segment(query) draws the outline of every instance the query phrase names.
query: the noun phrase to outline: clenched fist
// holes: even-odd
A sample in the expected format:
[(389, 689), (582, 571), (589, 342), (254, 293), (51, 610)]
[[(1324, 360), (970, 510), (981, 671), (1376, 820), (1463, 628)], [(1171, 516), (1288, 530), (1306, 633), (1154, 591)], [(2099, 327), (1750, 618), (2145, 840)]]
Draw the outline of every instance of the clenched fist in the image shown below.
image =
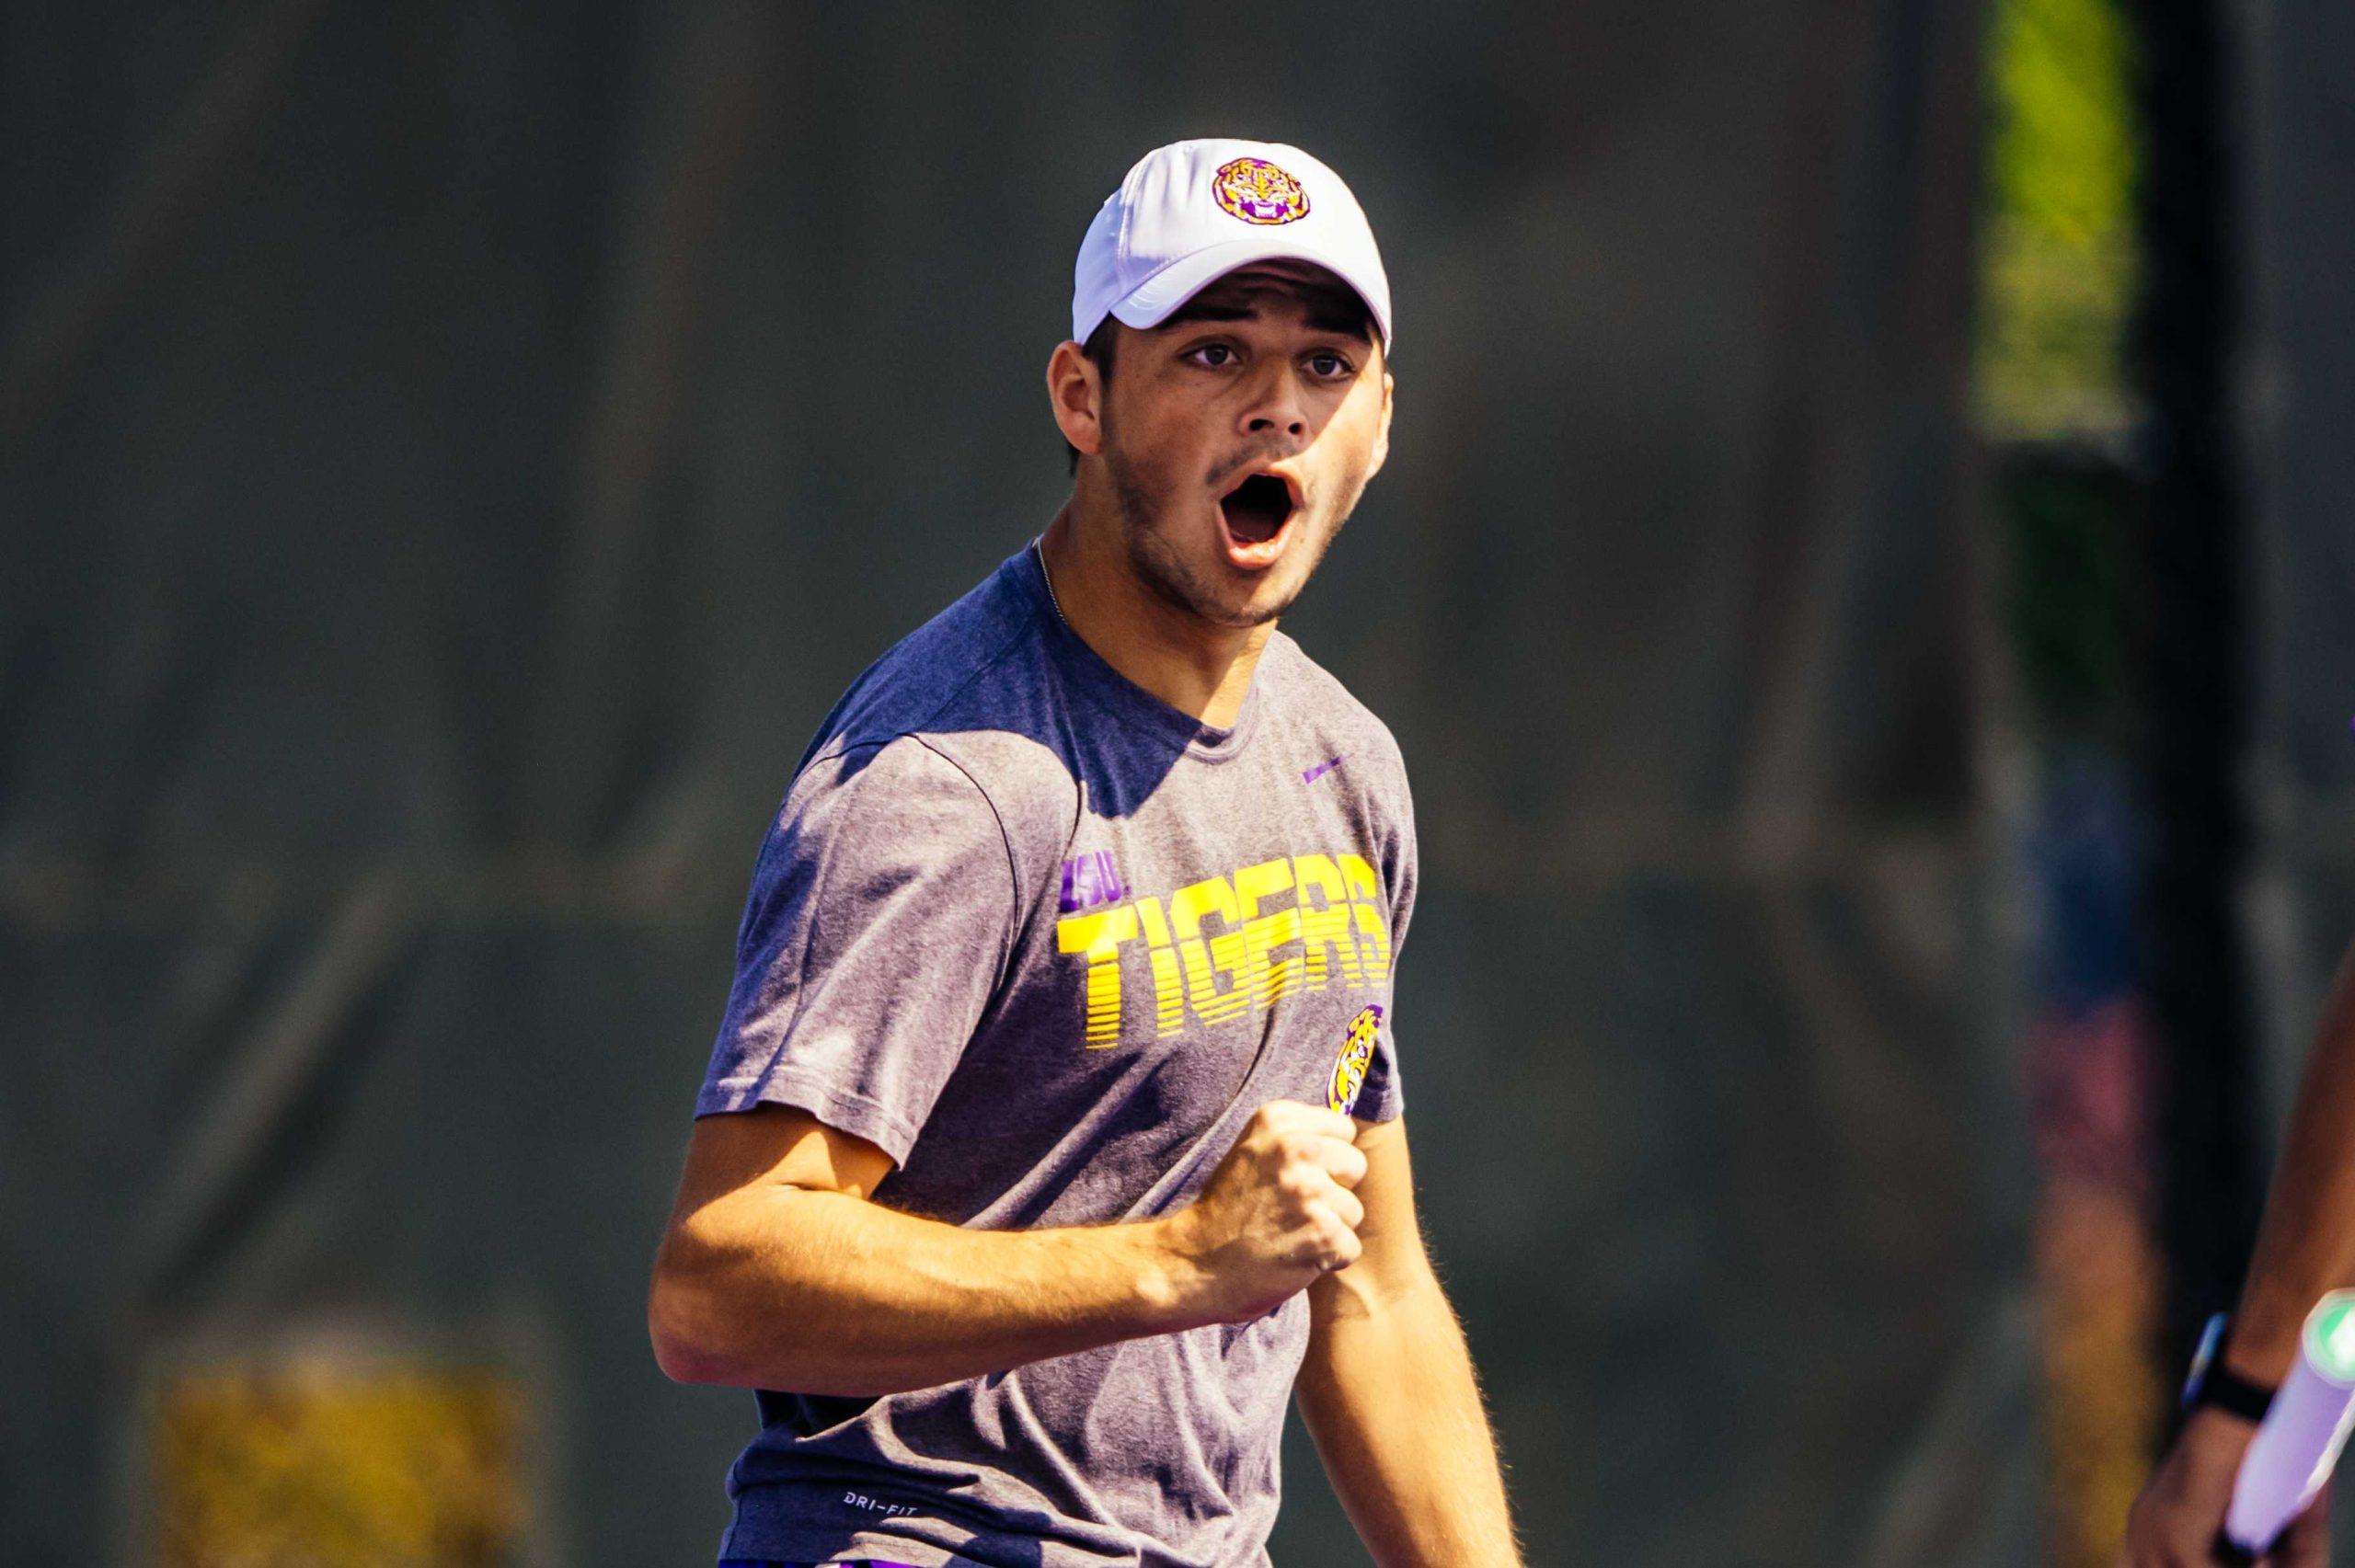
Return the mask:
[(1355, 1146), (1356, 1123), (1345, 1114), (1295, 1101), (1278, 1100), (1258, 1109), (1195, 1202), (1167, 1218), (1168, 1240), (1202, 1279), (1209, 1320), (1239, 1324), (1262, 1316), (1327, 1272), (1347, 1266), (1362, 1252), (1356, 1232), (1365, 1212), (1352, 1190), (1367, 1173), (1367, 1158)]

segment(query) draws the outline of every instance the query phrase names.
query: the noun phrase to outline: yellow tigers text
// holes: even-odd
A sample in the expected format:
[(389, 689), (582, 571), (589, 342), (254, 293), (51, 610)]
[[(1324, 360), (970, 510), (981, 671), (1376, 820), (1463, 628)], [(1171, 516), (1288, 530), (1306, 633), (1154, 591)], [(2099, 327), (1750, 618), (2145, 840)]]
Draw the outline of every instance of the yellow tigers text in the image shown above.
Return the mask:
[[(1178, 888), (1166, 900), (1154, 897), (1058, 919), (1058, 952), (1086, 957), (1085, 1037), (1087, 1048), (1110, 1047), (1121, 1038), (1123, 1010), (1123, 947), (1142, 937), (1152, 977), (1157, 1034), (1179, 1033), (1189, 1012), (1201, 1024), (1225, 1023), (1249, 1008), (1264, 1009), (1292, 990), (1320, 990), (1337, 979), (1346, 987), (1380, 987), (1387, 983), (1391, 954), (1378, 877), (1364, 857), (1345, 853), (1300, 855), (1271, 860)], [(1288, 906), (1262, 912), (1262, 902), (1290, 893)], [(1205, 921), (1214, 919), (1218, 929), (1205, 933)]]

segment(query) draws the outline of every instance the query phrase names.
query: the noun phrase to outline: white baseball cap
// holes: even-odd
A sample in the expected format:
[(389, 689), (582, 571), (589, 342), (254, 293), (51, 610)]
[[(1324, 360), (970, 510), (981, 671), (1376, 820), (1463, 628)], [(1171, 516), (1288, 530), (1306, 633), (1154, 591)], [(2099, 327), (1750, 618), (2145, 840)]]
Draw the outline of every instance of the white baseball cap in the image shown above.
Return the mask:
[(1096, 214), (1081, 245), (1074, 271), (1072, 338), (1084, 343), (1109, 314), (1134, 329), (1155, 326), (1210, 281), (1246, 263), (1271, 258), (1299, 258), (1327, 268), (1352, 286), (1369, 307), (1387, 352), (1393, 341), (1389, 287), (1370, 225), (1350, 190), (1327, 166), (1295, 146), (1232, 138), (1182, 140), (1156, 149), (1138, 161)]

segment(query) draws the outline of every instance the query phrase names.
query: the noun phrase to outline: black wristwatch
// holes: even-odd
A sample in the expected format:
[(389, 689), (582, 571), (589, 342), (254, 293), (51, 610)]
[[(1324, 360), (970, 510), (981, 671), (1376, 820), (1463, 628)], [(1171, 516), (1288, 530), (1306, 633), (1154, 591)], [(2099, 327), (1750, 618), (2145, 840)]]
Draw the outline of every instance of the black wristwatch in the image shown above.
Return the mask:
[(2278, 1390), (2240, 1376), (2224, 1364), (2223, 1354), (2230, 1322), (2229, 1313), (2219, 1312), (2211, 1317), (2203, 1331), (2180, 1396), (2180, 1409), (2187, 1415), (2202, 1405), (2221, 1410), (2254, 1424), (2261, 1423)]

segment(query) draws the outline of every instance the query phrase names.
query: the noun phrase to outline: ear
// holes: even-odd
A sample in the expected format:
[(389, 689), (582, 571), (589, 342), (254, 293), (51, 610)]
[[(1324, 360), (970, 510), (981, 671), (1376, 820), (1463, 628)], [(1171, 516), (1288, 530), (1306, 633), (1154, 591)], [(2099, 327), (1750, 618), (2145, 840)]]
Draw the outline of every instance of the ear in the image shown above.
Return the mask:
[(1372, 458), (1366, 475), (1368, 481), (1380, 470), (1386, 459), (1393, 411), (1395, 383), (1393, 375), (1385, 369), (1383, 373), (1382, 406), (1380, 411), (1378, 429)]
[(1102, 406), (1103, 390), (1097, 365), (1088, 358), (1078, 342), (1066, 339), (1054, 349), (1045, 372), (1051, 411), (1064, 439), (1083, 455), (1097, 455), (1102, 450)]

